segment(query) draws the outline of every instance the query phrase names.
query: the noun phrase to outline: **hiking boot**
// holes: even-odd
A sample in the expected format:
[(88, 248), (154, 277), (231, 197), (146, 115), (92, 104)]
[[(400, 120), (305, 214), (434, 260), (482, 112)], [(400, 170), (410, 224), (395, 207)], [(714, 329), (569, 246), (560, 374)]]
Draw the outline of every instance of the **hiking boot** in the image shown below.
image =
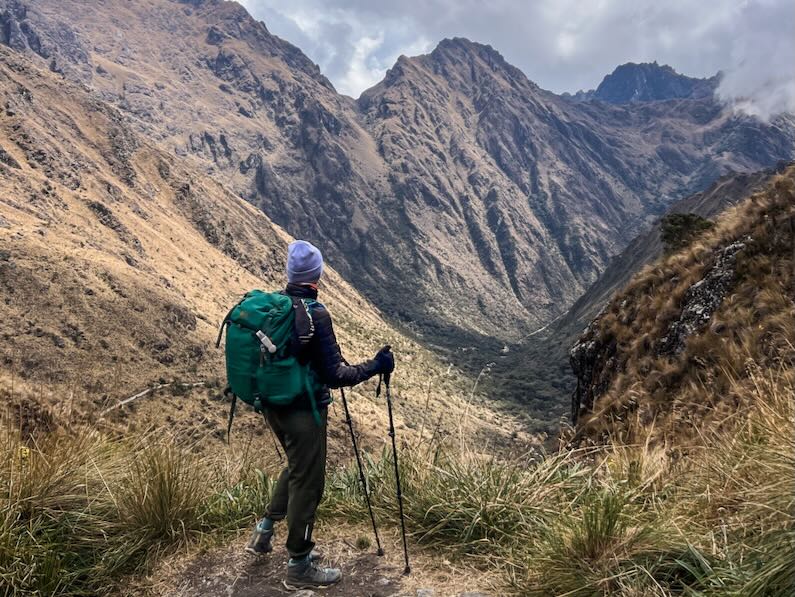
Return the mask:
[(273, 550), (272, 542), (273, 534), (273, 522), (264, 517), (256, 526), (249, 542), (245, 549), (246, 552), (255, 555), (261, 555), (269, 553)]
[(288, 590), (309, 589), (323, 589), (339, 582), (342, 578), (342, 574), (340, 570), (335, 568), (321, 568), (312, 559), (312, 554), (300, 559), (291, 558), (288, 563), (287, 577), (283, 584)]

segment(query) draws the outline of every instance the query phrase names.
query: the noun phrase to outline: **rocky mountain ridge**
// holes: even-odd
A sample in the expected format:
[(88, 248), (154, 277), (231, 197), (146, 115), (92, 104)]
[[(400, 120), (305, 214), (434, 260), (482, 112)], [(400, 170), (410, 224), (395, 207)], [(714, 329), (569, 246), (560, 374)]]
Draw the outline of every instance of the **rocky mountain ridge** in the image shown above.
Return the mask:
[(0, 5), (6, 44), (42, 59), (50, 69), (79, 82), (119, 108), (132, 126), (172, 154), (183, 156), (261, 208), (289, 232), (319, 242), (335, 266), (391, 317), (409, 324), (436, 342), (455, 346), (513, 341), (562, 314), (648, 221), (673, 201), (701, 189), (728, 169), (755, 170), (795, 156), (795, 122), (787, 115), (769, 125), (730, 112), (707, 96), (672, 102), (636, 102), (624, 105), (573, 101), (541, 90), (491, 48), (461, 39), (444, 40), (430, 55), (399, 59), (382, 82), (355, 102), (339, 94), (300, 50), (272, 35), (234, 2), (155, 0), (127, 3), (111, 0), (93, 4), (90, 12), (80, 0), (1, 0)]
[(615, 104), (684, 99), (708, 98), (713, 95), (720, 81), (720, 74), (707, 78), (695, 78), (680, 74), (668, 65), (660, 65), (656, 62), (650, 63), (634, 63), (630, 62), (619, 66), (610, 74), (606, 76), (595, 90), (577, 92), (571, 96), (574, 100), (583, 101), (595, 100)]

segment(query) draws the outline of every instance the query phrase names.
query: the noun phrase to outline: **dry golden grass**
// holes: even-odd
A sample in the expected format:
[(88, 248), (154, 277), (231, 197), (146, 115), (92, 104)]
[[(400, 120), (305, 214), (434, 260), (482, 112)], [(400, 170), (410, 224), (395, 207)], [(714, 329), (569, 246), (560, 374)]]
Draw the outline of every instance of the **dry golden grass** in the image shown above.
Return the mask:
[[(719, 423), (742, 406), (749, 387), (749, 361), (763, 367), (782, 367), (791, 372), (795, 366), (795, 239), (795, 167), (791, 167), (766, 188), (725, 213), (713, 227), (687, 248), (644, 269), (624, 290), (614, 297), (597, 324), (592, 337), (604, 343), (616, 342), (616, 365), (607, 391), (598, 398), (593, 413), (582, 421), (582, 432), (593, 437), (609, 434), (619, 441), (633, 442), (644, 435), (652, 422), (659, 439), (681, 434), (688, 437), (706, 422)], [(705, 328), (689, 338), (683, 353), (672, 356), (660, 354), (660, 340), (665, 337), (672, 322), (678, 320), (686, 291), (705, 276), (722, 247), (750, 236), (747, 247), (737, 255), (735, 283)]]
[[(191, 167), (151, 146), (129, 128), (115, 110), (1, 47), (0, 100), (13, 107), (14, 115), (0, 121), (0, 145), (13, 167), (0, 163), (0, 337), (0, 393), (12, 407), (6, 414), (25, 433), (45, 422), (48, 427), (88, 421), (103, 428), (141, 432), (167, 424), (193, 436), (222, 437), (227, 406), (217, 400), (223, 380), (223, 351), (214, 348), (217, 326), (231, 304), (251, 288), (277, 289), (283, 286), (283, 260), (289, 236), (255, 208)], [(346, 357), (353, 362), (371, 357), (383, 344), (392, 344), (399, 362), (394, 384), (400, 433), (412, 435), (458, 424), (455, 413), (463, 411), (472, 381), (387, 323), (378, 311), (329, 267), (321, 285), (321, 299), (331, 310)], [(385, 407), (373, 397), (374, 383), (350, 391), (354, 415), (368, 441), (381, 442), (386, 435)], [(466, 431), (508, 446), (521, 424), (478, 403), (472, 405)], [(208, 386), (187, 392), (168, 388), (100, 418), (99, 414), (121, 400), (159, 382), (207, 382)], [(260, 437), (263, 422), (252, 416), (242, 416), (236, 428), (243, 438)], [(340, 457), (345, 453), (344, 435), (337, 432)], [(341, 431), (340, 407), (332, 411)]]

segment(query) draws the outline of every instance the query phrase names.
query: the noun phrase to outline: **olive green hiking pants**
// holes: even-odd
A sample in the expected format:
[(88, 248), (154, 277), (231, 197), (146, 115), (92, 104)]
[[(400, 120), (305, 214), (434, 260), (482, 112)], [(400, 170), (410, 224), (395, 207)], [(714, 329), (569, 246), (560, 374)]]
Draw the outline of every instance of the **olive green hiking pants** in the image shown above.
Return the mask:
[(309, 554), (314, 547), (312, 535), (316, 511), (323, 495), (325, 485), (327, 409), (320, 409), (321, 426), (318, 426), (310, 410), (269, 410), (266, 414), (266, 419), (286, 454), (288, 464), (279, 477), (266, 516), (275, 521), (287, 518), (288, 532), (286, 547), (291, 557), (300, 558)]

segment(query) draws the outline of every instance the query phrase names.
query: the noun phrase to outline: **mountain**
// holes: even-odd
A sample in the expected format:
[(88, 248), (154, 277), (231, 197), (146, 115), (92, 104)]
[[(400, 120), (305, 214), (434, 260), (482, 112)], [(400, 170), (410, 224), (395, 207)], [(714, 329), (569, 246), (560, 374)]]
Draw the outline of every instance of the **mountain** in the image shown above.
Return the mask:
[(578, 380), (572, 407), (578, 436), (597, 440), (613, 436), (629, 442), (653, 429), (657, 438), (703, 434), (706, 425), (728, 421), (742, 409), (753, 389), (755, 373), (772, 370), (789, 380), (795, 372), (795, 302), (795, 166), (790, 166), (763, 188), (723, 214), (712, 229), (705, 232), (693, 243), (641, 272), (615, 297), (589, 326), (571, 351), (571, 363)]
[(728, 170), (752, 171), (795, 157), (795, 121), (788, 115), (768, 124), (729, 111), (710, 97), (695, 97), (675, 102), (635, 102), (621, 105), (574, 101), (542, 90), (491, 48), (462, 39), (445, 40), (429, 55), (399, 59), (383, 81), (354, 101), (339, 94), (300, 50), (273, 35), (235, 2), (154, 0), (131, 3), (114, 0), (90, 4), (76, 0), (0, 0), (4, 39), (11, 47), (36, 57), (44, 66), (83, 85), (121, 110), (130, 126), (170, 154), (183, 157), (260, 208), (288, 232), (319, 243), (339, 272), (394, 320), (409, 324), (431, 342), (451, 347), (494, 346), (516, 341), (565, 312), (626, 244), (673, 201), (701, 190)]
[(789, 166), (783, 163), (774, 168), (748, 174), (726, 174), (703, 191), (674, 203), (666, 214), (633, 240), (620, 254), (614, 257), (600, 277), (571, 307), (565, 314), (495, 358), (489, 389), (497, 395), (509, 396), (527, 405), (535, 420), (533, 424), (535, 429), (554, 435), (561, 420), (562, 405), (569, 400), (576, 387), (576, 380), (569, 363), (569, 352), (587, 326), (636, 275), (663, 257), (664, 245), (662, 238), (663, 223), (673, 214), (691, 214), (709, 221), (715, 219), (730, 207), (746, 199), (749, 195), (766, 187)]
[[(401, 59), (380, 84), (364, 93), (358, 102), (386, 162), (390, 164), (399, 210), (415, 232), (409, 238), (430, 239), (438, 248), (431, 253), (442, 255), (433, 271), (443, 273), (445, 263), (456, 263), (455, 269), (464, 279), (454, 286), (457, 295), (465, 288), (500, 299), (496, 310), (506, 318), (523, 318), (523, 334), (559, 315), (597, 277), (611, 256), (640, 230), (649, 213), (660, 213), (670, 201), (705, 186), (715, 174), (711, 148), (704, 146), (704, 139), (734, 136), (730, 153), (747, 151), (731, 129), (752, 121), (727, 115), (711, 99), (689, 102), (683, 107), (659, 105), (631, 108), (574, 105), (539, 88), (491, 48), (460, 39), (443, 41), (430, 55)], [(785, 120), (784, 145), (791, 145), (792, 121)], [(433, 279), (440, 291), (451, 286), (439, 273)], [(526, 314), (515, 314), (512, 303), (518, 299)], [(457, 254), (448, 248), (450, 237), (456, 239)], [(496, 294), (503, 288), (513, 290), (511, 295)]]
[(585, 92), (579, 92), (572, 97), (580, 101), (589, 100), (597, 100), (613, 104), (624, 104), (636, 102), (663, 101), (667, 100), (708, 98), (712, 96), (719, 82), (719, 75), (708, 78), (693, 78), (677, 73), (671, 66), (654, 63), (630, 63), (619, 66), (602, 80), (597, 89)]
[[(284, 254), (291, 237), (258, 210), (200, 171), (190, 161), (168, 154), (130, 127), (119, 111), (82, 86), (69, 82), (6, 47), (0, 46), (0, 275), (0, 383), (6, 407), (0, 416), (24, 434), (87, 421), (100, 428), (143, 430), (168, 424), (173, 432), (224, 437), (227, 406), (222, 404), (223, 352), (214, 346), (220, 320), (243, 293), (253, 288), (277, 289), (284, 284)], [(432, 425), (426, 421), (457, 425), (471, 381), (386, 323), (378, 310), (329, 267), (320, 290), (334, 318), (338, 336), (350, 360), (368, 358), (387, 342), (401, 354), (401, 368), (395, 379), (399, 424), (407, 435)], [(475, 433), (508, 446), (516, 442), (504, 428), (519, 427), (513, 417), (486, 410), (475, 401), (470, 422)], [(366, 437), (387, 437), (383, 409), (370, 405), (372, 383), (350, 392), (359, 415), (368, 414), (359, 424)], [(166, 395), (113, 409), (117, 402), (161, 383), (171, 388)], [(242, 417), (237, 430), (263, 434), (262, 422), (252, 415)], [(341, 424), (332, 433), (334, 454), (347, 449)], [(434, 389), (443, 395), (428, 406), (425, 395)], [(179, 384), (200, 384), (194, 391)]]

